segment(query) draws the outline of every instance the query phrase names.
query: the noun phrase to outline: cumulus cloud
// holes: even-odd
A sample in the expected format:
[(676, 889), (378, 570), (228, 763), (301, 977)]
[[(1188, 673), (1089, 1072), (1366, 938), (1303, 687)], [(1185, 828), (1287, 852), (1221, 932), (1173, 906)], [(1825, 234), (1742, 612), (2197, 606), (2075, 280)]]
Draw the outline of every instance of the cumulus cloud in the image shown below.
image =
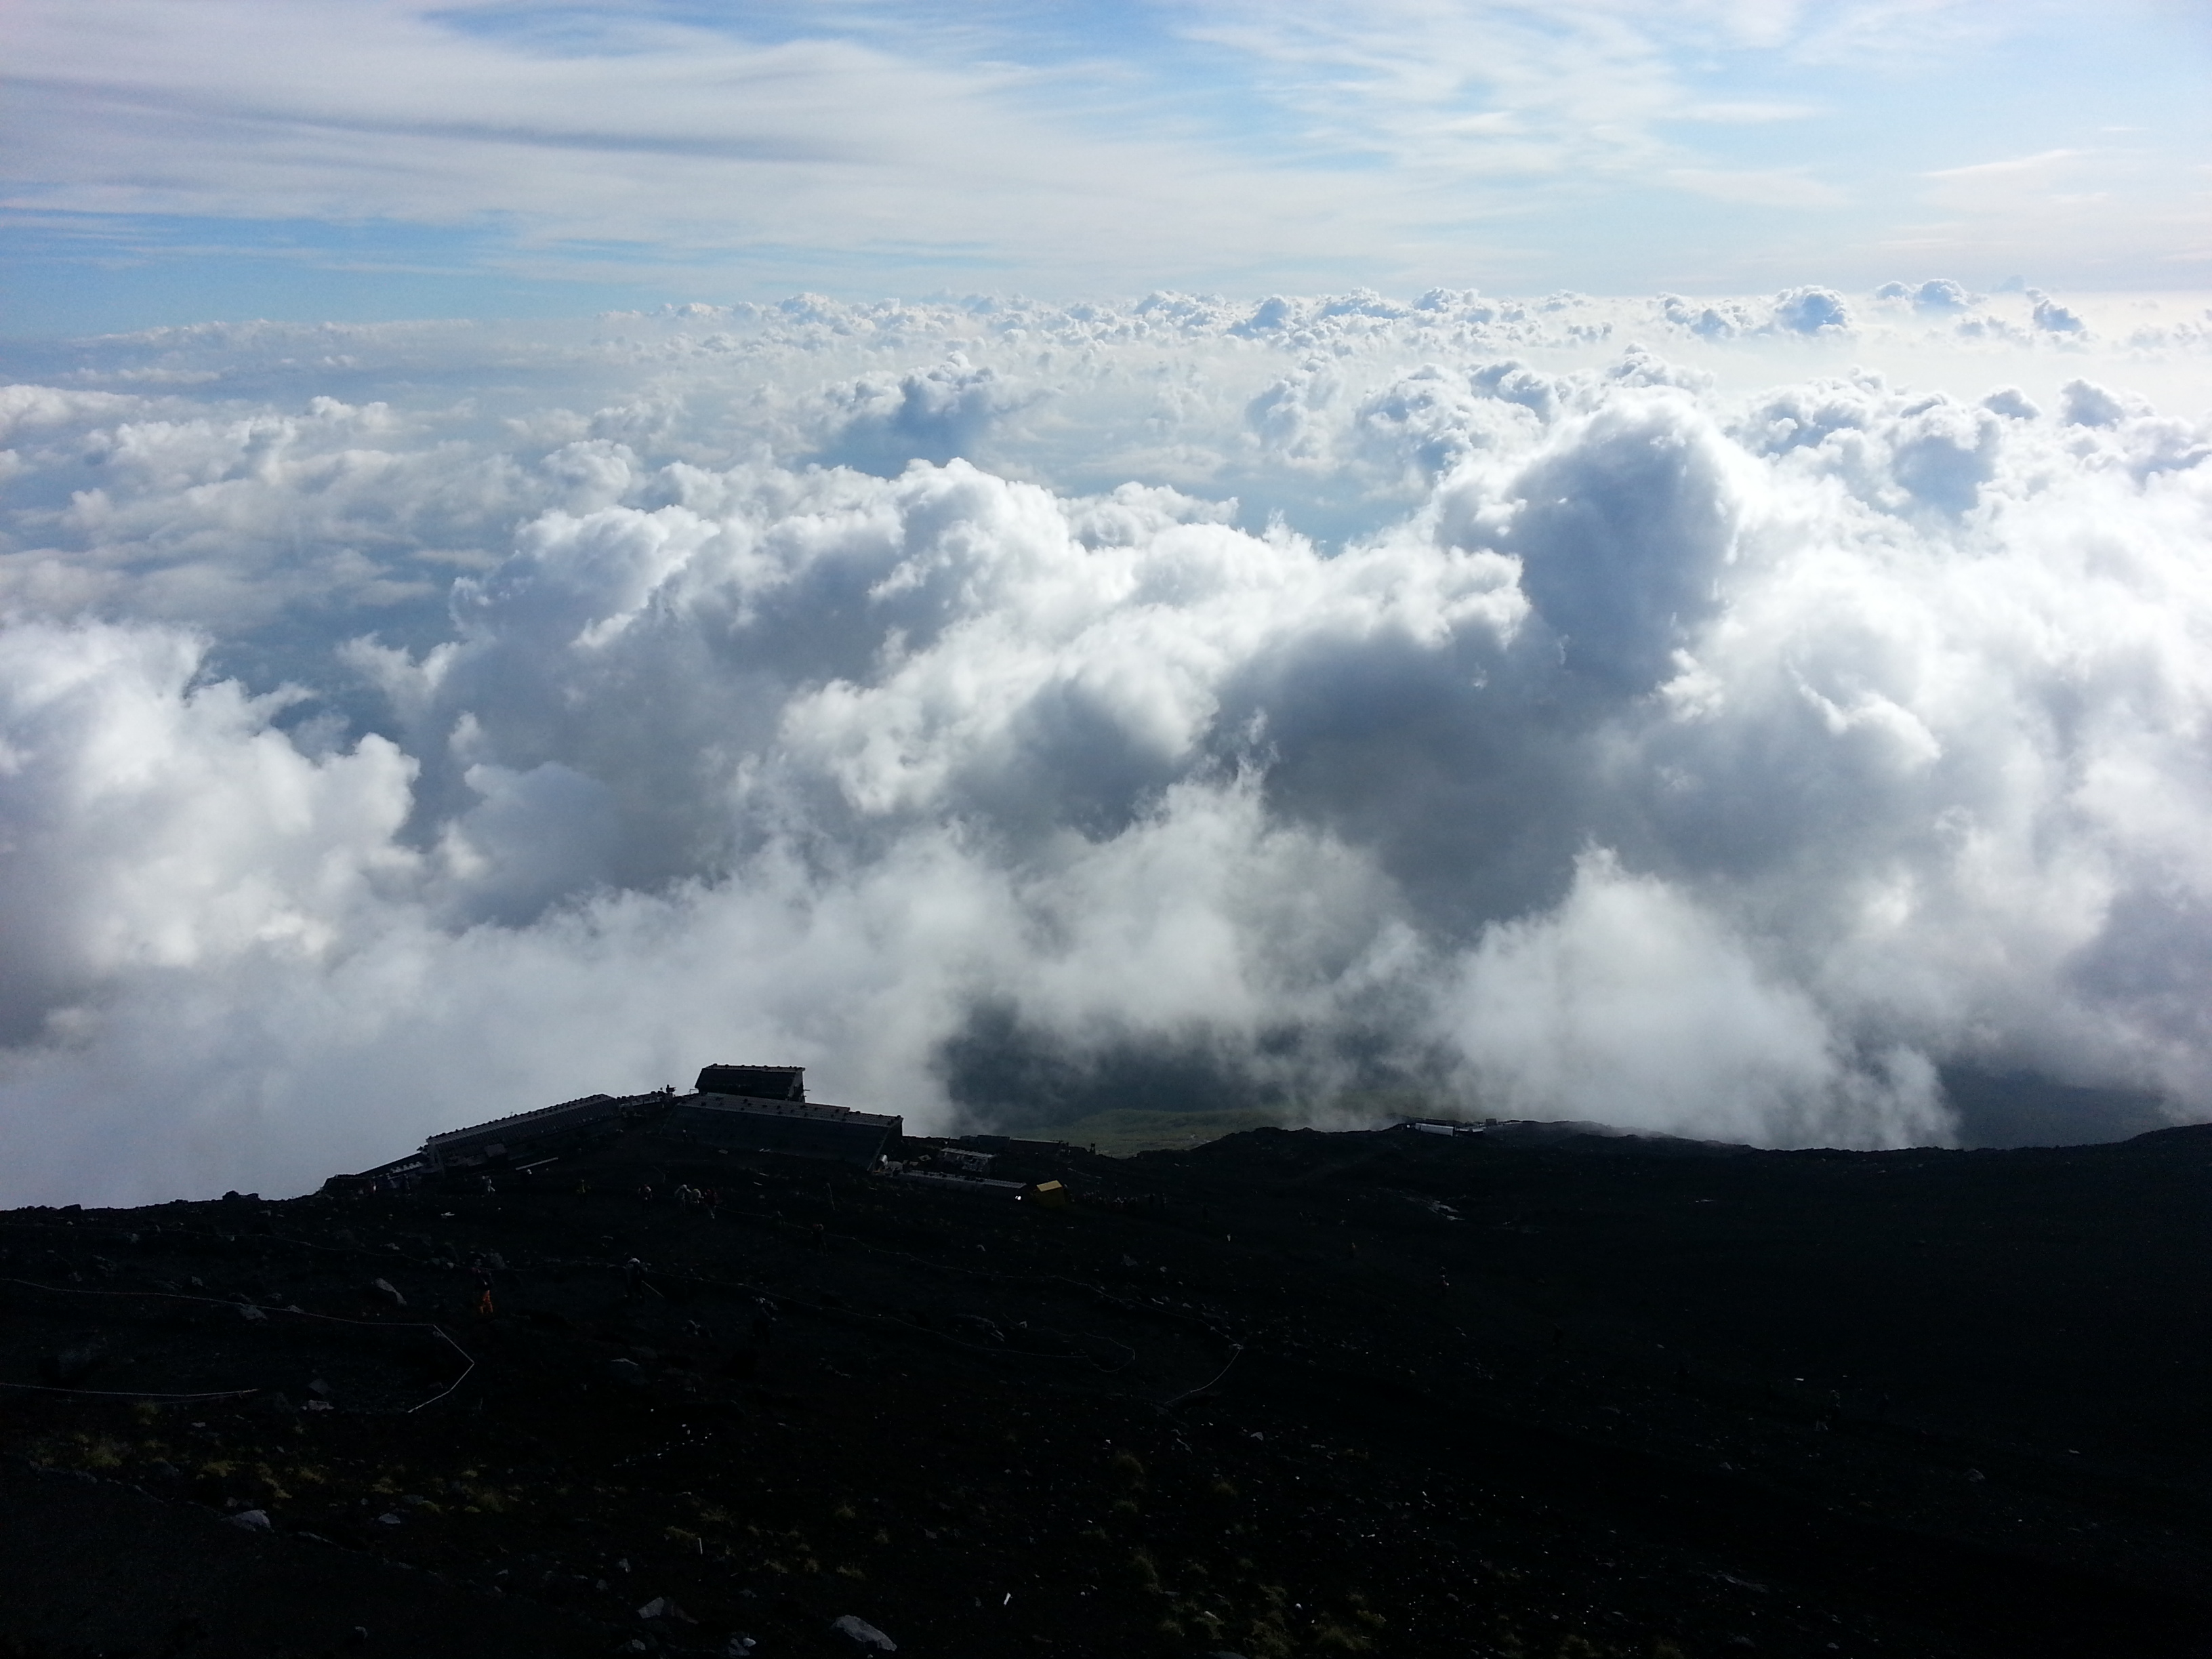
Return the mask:
[(1023, 387), (988, 366), (975, 368), (957, 353), (947, 362), (902, 375), (895, 382), (862, 378), (829, 388), (823, 396), (830, 433), (817, 459), (878, 473), (895, 473), (915, 459), (937, 463), (985, 455), (996, 422), (1048, 395), (1043, 388)]
[(1978, 303), (1978, 298), (1949, 278), (1934, 278), (1914, 286), (1898, 282), (1885, 283), (1874, 291), (1877, 300), (1907, 301), (1916, 312), (1942, 313), (1966, 312)]
[(1951, 389), (1915, 387), (1820, 356), (1887, 326), (1823, 289), (1759, 299), (1634, 301), (1152, 296), (1134, 305), (710, 307), (475, 343), (510, 370), (499, 396), (426, 394), (421, 331), (367, 331), (318, 368), (293, 335), (145, 337), (0, 395), (8, 459), (0, 635), (0, 1160), (12, 1199), (296, 1187), (453, 1122), (757, 1054), (806, 1062), (824, 1094), (933, 1124), (1048, 1124), (1112, 1104), (1234, 1102), (1346, 1122), (1393, 1098), (1783, 1144), (1896, 1145), (1951, 1133), (1942, 1073), (1960, 1066), (2154, 1091), (2180, 1114), (2212, 1111), (2212, 772), (2207, 769), (2212, 431), (2019, 343)]
[(1804, 287), (1785, 291), (1775, 297), (1772, 325), (1779, 329), (1799, 335), (1817, 335), (1827, 331), (1847, 332), (1853, 325), (1850, 309), (1844, 297), (1833, 290), (1818, 287)]
[(2045, 333), (2061, 336), (2082, 334), (2087, 331), (2087, 325), (2077, 312), (2050, 297), (2031, 289), (2029, 295), (2033, 303), (2032, 319), (2034, 327)]

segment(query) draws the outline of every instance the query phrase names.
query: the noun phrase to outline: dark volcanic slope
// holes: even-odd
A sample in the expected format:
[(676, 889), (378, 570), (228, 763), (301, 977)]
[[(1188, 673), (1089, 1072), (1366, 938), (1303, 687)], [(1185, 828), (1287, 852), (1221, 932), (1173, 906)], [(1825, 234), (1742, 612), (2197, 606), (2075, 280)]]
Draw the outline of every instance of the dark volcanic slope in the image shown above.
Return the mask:
[[(1065, 1179), (1079, 1201), (1049, 1212), (776, 1158), (706, 1155), (645, 1131), (499, 1190), (0, 1216), (0, 1380), (49, 1390), (0, 1389), (0, 1640), (21, 1655), (640, 1652), (862, 1653), (831, 1621), (854, 1614), (915, 1656), (1322, 1655), (2174, 1655), (2212, 1652), (2212, 1343), (2204, 1287), (2212, 1129), (2057, 1152), (1762, 1154), (1591, 1136), (1255, 1133), (1118, 1162), (1030, 1143), (1003, 1147), (1012, 1174)], [(153, 1395), (236, 1389), (242, 1398), (145, 1404)], [(720, 1192), (714, 1211), (670, 1196), (683, 1183)], [(268, 1532), (218, 1518), (263, 1510)]]

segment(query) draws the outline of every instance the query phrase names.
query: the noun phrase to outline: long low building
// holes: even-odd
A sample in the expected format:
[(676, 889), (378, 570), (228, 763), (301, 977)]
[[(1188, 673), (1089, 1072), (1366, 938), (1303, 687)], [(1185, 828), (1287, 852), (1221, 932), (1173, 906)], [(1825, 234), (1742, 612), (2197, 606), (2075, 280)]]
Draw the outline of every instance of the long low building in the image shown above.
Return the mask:
[(866, 1113), (832, 1105), (704, 1094), (679, 1098), (673, 1103), (667, 1121), (670, 1132), (697, 1139), (701, 1144), (732, 1150), (823, 1158), (868, 1167), (894, 1145), (902, 1131), (902, 1120), (897, 1116)]
[(331, 1177), (333, 1189), (406, 1186), (433, 1176), (478, 1172), (488, 1175), (542, 1163), (639, 1128), (720, 1149), (831, 1159), (867, 1167), (896, 1149), (902, 1133), (902, 1118), (806, 1101), (802, 1067), (714, 1065), (702, 1068), (694, 1093), (680, 1096), (669, 1090), (625, 1097), (595, 1094), (428, 1136), (417, 1153), (357, 1175)]
[(672, 1102), (668, 1128), (705, 1144), (726, 1149), (823, 1158), (867, 1167), (895, 1146), (902, 1132), (902, 1118), (805, 1101), (803, 1068), (710, 1065), (699, 1073), (695, 1093)]
[(665, 1092), (618, 1097), (596, 1094), (430, 1136), (423, 1142), (422, 1155), (438, 1170), (473, 1168), (489, 1162), (513, 1161), (518, 1152), (617, 1133), (632, 1118), (657, 1115), (671, 1100)]

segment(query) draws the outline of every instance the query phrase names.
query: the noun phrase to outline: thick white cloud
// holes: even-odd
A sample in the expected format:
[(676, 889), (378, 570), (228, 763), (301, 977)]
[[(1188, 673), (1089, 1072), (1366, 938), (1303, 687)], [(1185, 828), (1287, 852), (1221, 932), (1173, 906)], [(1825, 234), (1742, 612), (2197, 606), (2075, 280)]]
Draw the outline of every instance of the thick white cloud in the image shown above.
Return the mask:
[[(1772, 1143), (1893, 1144), (1948, 1133), (1939, 1067), (1960, 1064), (2155, 1091), (2179, 1113), (2212, 1112), (2212, 431), (2129, 389), (2130, 362), (2175, 377), (2203, 360), (2185, 308), (2154, 347), (2092, 306), (2081, 338), (2026, 326), (2035, 297), (1984, 300), (1936, 282), (1863, 302), (1814, 289), (1707, 301), (1157, 296), (1136, 305), (702, 308), (531, 339), (496, 331), (192, 331), (88, 347), (57, 383), (7, 389), (0, 656), (0, 1158), (11, 1198), (299, 1186), (454, 1121), (752, 1054), (806, 1062), (827, 1095), (910, 1115), (1036, 1122), (1118, 1103), (1248, 1099), (1345, 1121), (1380, 1091)], [(1938, 348), (1970, 374), (1942, 392), (1898, 386), (1850, 357)], [(1962, 347), (1960, 314), (2021, 325)]]
[(45, 1020), (69, 1021), (106, 984), (139, 968), (191, 969), (258, 951), (314, 960), (337, 942), (374, 896), (378, 877), (403, 871), (410, 860), (392, 841), (406, 814), (412, 767), (386, 738), (367, 736), (349, 755), (311, 760), (269, 725), (282, 696), (250, 699), (234, 681), (191, 685), (200, 653), (192, 642), (169, 631), (25, 623), (0, 633), (0, 696), (4, 696), (6, 798), (0, 808), (9, 870), (0, 904), (10, 946), (0, 977), (0, 1029), (17, 1042), (37, 1036)]

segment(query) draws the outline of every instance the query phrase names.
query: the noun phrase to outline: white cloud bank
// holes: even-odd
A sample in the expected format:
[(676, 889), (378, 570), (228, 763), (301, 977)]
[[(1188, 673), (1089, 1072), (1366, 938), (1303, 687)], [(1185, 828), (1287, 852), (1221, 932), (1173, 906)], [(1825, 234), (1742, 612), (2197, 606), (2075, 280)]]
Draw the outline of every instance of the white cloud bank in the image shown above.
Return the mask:
[[(2121, 379), (2202, 375), (2203, 307), (2051, 313), (2046, 295), (1988, 301), (1939, 280), (1863, 298), (1802, 288), (1758, 300), (1509, 302), (1468, 294), (1079, 306), (700, 308), (531, 338), (470, 328), (193, 330), (88, 344), (1, 396), (0, 1200), (297, 1188), (456, 1122), (582, 1092), (677, 1082), (714, 1058), (805, 1062), (825, 1095), (917, 1121), (1045, 1121), (1120, 1103), (1261, 1100), (1328, 1118), (1390, 1088), (1513, 1115), (1573, 1116), (1773, 1144), (1898, 1145), (1949, 1133), (1937, 1067), (1960, 1063), (2157, 1091), (2183, 1115), (2212, 1113), (2212, 432), (2195, 411), (2160, 415)], [(1851, 360), (1942, 352), (1971, 380), (1948, 392), (1897, 386)]]

